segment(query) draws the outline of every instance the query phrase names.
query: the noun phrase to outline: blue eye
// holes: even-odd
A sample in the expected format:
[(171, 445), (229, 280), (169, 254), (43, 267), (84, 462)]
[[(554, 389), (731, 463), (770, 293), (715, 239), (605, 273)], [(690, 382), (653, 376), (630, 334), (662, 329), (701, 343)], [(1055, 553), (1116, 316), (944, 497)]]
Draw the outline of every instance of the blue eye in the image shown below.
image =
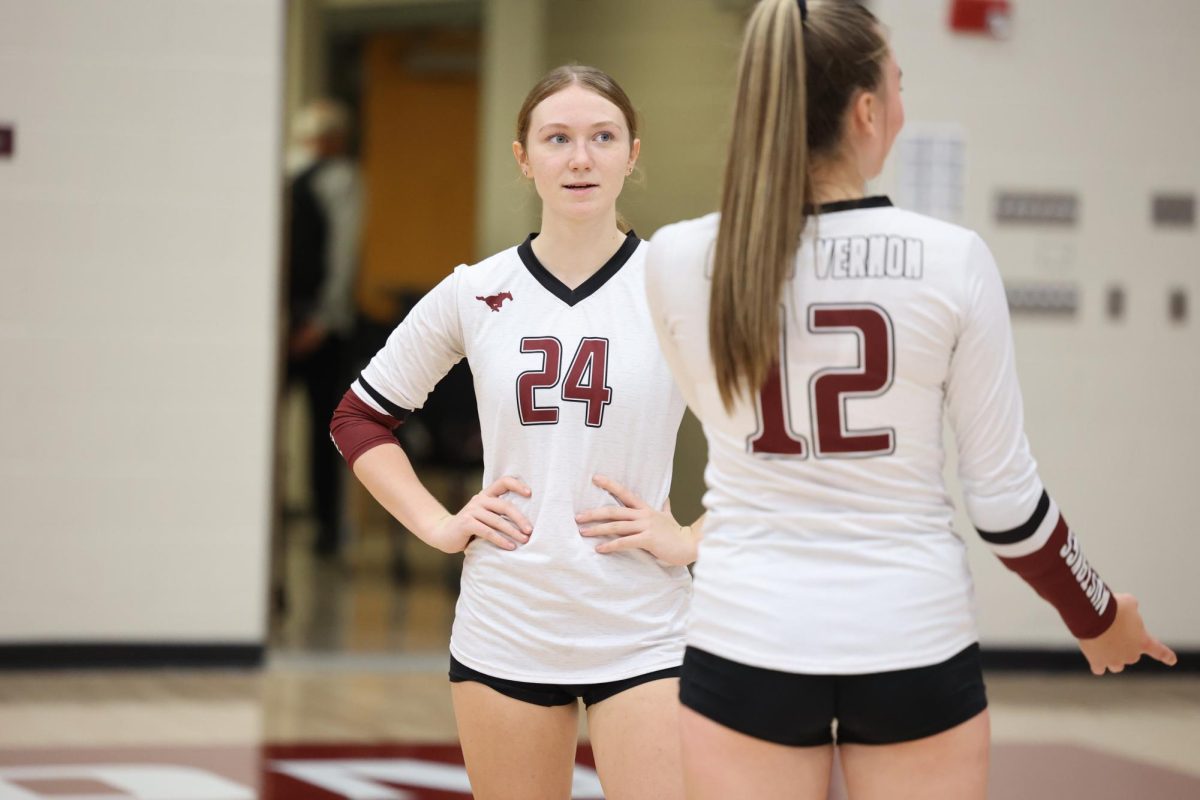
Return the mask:
[(548, 141), (555, 144), (565, 144), (567, 141), (567, 137), (563, 134), (555, 134), (549, 137)]
[(596, 135), (596, 139), (600, 141), (605, 143), (613, 141), (615, 137), (612, 133), (608, 132), (601, 132)]

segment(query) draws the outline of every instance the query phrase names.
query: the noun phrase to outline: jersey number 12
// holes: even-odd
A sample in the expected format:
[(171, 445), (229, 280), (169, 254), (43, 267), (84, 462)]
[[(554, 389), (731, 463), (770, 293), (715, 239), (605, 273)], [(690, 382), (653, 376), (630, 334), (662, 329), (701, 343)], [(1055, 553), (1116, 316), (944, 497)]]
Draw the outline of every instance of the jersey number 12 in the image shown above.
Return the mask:
[[(817, 371), (809, 381), (809, 404), (815, 456), (819, 458), (859, 458), (892, 454), (895, 448), (895, 431), (890, 428), (851, 431), (846, 427), (846, 399), (878, 397), (892, 386), (895, 365), (893, 325), (886, 311), (875, 304), (813, 304), (808, 307), (808, 331), (813, 334), (855, 334), (858, 340), (858, 365), (850, 368), (830, 368)], [(786, 324), (783, 320), (780, 360), (771, 368), (757, 399), (758, 430), (748, 438), (748, 449), (755, 454), (807, 458), (809, 449), (807, 439), (794, 431), (790, 422), (789, 382), (787, 373)]]

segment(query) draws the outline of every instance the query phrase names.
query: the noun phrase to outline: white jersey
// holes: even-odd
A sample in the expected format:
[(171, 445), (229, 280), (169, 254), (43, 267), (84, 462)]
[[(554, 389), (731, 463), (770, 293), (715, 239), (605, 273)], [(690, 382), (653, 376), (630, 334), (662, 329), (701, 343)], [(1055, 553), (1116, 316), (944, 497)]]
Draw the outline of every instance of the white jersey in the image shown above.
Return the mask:
[(741, 401), (729, 415), (722, 406), (709, 353), (708, 318), (711, 260), (719, 219), (717, 214), (664, 227), (652, 239), (647, 269), (649, 299), (664, 351), (687, 401), (704, 426), (709, 448), (705, 503), (708, 513), (698, 563), (688, 644), (749, 665), (798, 673), (849, 674), (892, 670), (940, 663), (976, 640), (973, 592), (963, 541), (952, 531), (953, 507), (943, 482), (943, 409), (956, 432), (961, 482), (972, 521), (996, 550), (1003, 557), (1029, 554), (1046, 542), (1059, 515), (1045, 496), (1025, 436), (1005, 293), (994, 261), (983, 241), (971, 231), (892, 207), (885, 197), (827, 205), (807, 223), (792, 278), (783, 291), (782, 371), (776, 370), (757, 397)]
[(674, 449), (684, 405), (659, 349), (643, 292), (646, 245), (631, 234), (616, 255), (582, 285), (570, 291), (538, 262), (528, 240), (472, 266), (460, 266), (416, 305), (352, 387), (361, 400), (397, 418), (421, 406), (437, 382), (465, 355), (473, 372), (484, 447), (484, 487), (509, 474), (530, 486), (532, 497), (506, 496), (532, 523), (531, 541), (510, 552), (477, 538), (467, 548), (450, 649), (459, 662), (488, 675), (520, 681), (569, 684), (613, 681), (680, 664), (691, 581), (687, 568), (667, 566), (642, 550), (603, 555), (593, 550), (603, 539), (581, 537), (574, 515), (586, 509), (619, 504), (591, 481), (599, 473), (625, 485), (653, 507), (662, 507), (668, 497)]

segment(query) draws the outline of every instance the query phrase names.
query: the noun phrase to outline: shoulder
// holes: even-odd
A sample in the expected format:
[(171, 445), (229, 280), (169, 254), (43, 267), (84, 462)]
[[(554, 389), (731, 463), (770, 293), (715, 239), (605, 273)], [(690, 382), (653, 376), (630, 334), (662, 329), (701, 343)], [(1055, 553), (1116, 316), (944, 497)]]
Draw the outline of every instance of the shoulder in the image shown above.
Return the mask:
[(715, 212), (701, 217), (668, 224), (657, 230), (649, 240), (652, 247), (685, 247), (690, 244), (702, 243), (707, 244), (716, 238), (720, 217), (719, 213)]
[(982, 241), (976, 232), (968, 228), (926, 215), (900, 208), (892, 208), (887, 211), (893, 218), (895, 227), (912, 235), (934, 243), (944, 244), (952, 248), (968, 249), (975, 241)]
[(652, 278), (657, 273), (669, 273), (673, 275), (702, 274), (711, 255), (711, 251), (716, 239), (720, 218), (718, 212), (701, 217), (669, 224), (656, 231), (649, 241), (647, 252), (647, 273)]
[(886, 209), (889, 215), (888, 227), (892, 234), (920, 241), (921, 245), (920, 253), (927, 272), (931, 270), (949, 276), (958, 276), (955, 280), (969, 279), (997, 271), (995, 261), (989, 248), (980, 235), (972, 229), (932, 217), (899, 208)]
[(511, 278), (515, 270), (521, 269), (521, 261), (515, 245), (485, 258), (473, 264), (461, 264), (454, 269), (452, 275), (457, 283), (466, 288), (489, 286), (497, 280), (502, 281)]

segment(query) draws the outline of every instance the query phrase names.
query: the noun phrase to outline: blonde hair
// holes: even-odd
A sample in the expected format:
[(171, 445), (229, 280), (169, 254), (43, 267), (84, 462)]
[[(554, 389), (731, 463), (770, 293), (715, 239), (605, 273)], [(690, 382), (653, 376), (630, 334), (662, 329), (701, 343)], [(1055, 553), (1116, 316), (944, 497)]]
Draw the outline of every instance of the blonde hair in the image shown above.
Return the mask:
[(609, 74), (597, 68), (583, 65), (570, 64), (557, 67), (543, 76), (527, 95), (517, 115), (516, 140), (526, 147), (529, 127), (533, 110), (545, 99), (573, 85), (579, 85), (612, 102), (623, 114), (630, 136), (630, 141), (637, 138), (638, 118), (632, 103), (623, 89)]
[(797, 0), (760, 0), (747, 24), (738, 71), (733, 127), (724, 177), (720, 223), (715, 247), (709, 321), (710, 351), (721, 399), (728, 412), (742, 393), (756, 392), (779, 357), (780, 307), (784, 284), (793, 267), (797, 249), (807, 221), (806, 207), (814, 197), (809, 164), (813, 155), (832, 155), (840, 148), (845, 111), (856, 89), (875, 90), (880, 84), (888, 48), (874, 16), (856, 2), (810, 2), (807, 20), (802, 20)]

